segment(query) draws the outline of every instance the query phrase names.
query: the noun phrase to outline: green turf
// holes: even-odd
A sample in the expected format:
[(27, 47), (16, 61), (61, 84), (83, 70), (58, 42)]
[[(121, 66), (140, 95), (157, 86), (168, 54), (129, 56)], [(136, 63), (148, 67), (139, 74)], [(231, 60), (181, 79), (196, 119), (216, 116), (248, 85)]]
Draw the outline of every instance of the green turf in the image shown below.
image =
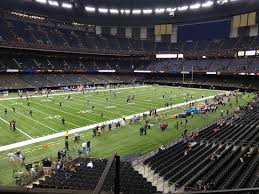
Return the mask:
[[(4, 111), (1, 111), (1, 117), (7, 121), (14, 119), (17, 121), (17, 127), (31, 136), (36, 137), (54, 133), (53, 129), (57, 131), (61, 131), (87, 125), (101, 121), (100, 115), (103, 111), (106, 120), (145, 111), (152, 107), (163, 107), (165, 102), (169, 102), (171, 97), (173, 105), (183, 102), (187, 93), (191, 94), (195, 100), (203, 96), (210, 96), (223, 91), (202, 90), (194, 89), (184, 89), (169, 87), (156, 86), (154, 87), (127, 89), (113, 91), (99, 92), (84, 94), (75, 94), (71, 95), (72, 99), (68, 100), (66, 98), (68, 94), (51, 98), (43, 97), (30, 99), (30, 107), (27, 106), (27, 99), (8, 100), (0, 101), (2, 107), (12, 108), (12, 106), (16, 106), (16, 114), (9, 110), (8, 115), (4, 115)], [(154, 127), (148, 131), (148, 135), (143, 137), (139, 137), (139, 125), (128, 125), (124, 128), (115, 129), (110, 132), (108, 131), (99, 137), (93, 138), (91, 131), (87, 131), (81, 134), (83, 140), (91, 139), (92, 151), (90, 156), (99, 157), (110, 157), (113, 152), (116, 152), (122, 156), (125, 156), (135, 152), (142, 154), (156, 149), (159, 145), (167, 143), (178, 138), (182, 133), (186, 129), (190, 131), (203, 126), (215, 120), (220, 118), (219, 112), (209, 114), (209, 116), (201, 115), (195, 115), (194, 119), (189, 119), (187, 126), (181, 126), (179, 130), (175, 130), (175, 120), (170, 119), (169, 115), (183, 111), (178, 109), (166, 111), (167, 115), (162, 121), (155, 121)], [(23, 147), (21, 150), (25, 154), (27, 163), (40, 160), (46, 156), (55, 158), (58, 150), (64, 148), (64, 142), (63, 137)], [(12, 176), (12, 169), (17, 169), (20, 164), (9, 164), (6, 158), (7, 152), (0, 152), (0, 185), (13, 185), (14, 183)], [(26, 136), (17, 131), (13, 132), (9, 129), (9, 125), (0, 120), (2, 133), (0, 135), (1, 140), (0, 145), (4, 145), (28, 139)], [(70, 156), (77, 157), (77, 150), (81, 145), (81, 143), (74, 143), (70, 141)], [(163, 121), (169, 121), (169, 130), (162, 132), (159, 129), (159, 123)], [(243, 105), (252, 99), (253, 95), (250, 94), (243, 97), (239, 103)], [(135, 94), (134, 104), (127, 104), (126, 99), (129, 94)], [(96, 107), (94, 113), (80, 113), (81, 110), (90, 110), (93, 105)], [(66, 126), (62, 126), (60, 118), (56, 116), (65, 116), (66, 122)], [(28, 113), (30, 109), (34, 112), (31, 120)], [(44, 143), (50, 144), (48, 149), (43, 148)], [(223, 109), (233, 110), (228, 105)], [(63, 107), (59, 107), (59, 101), (62, 101)], [(167, 99), (161, 99), (161, 95), (165, 95)], [(235, 99), (231, 99), (232, 103), (235, 103)], [(116, 92), (117, 97), (113, 96)], [(87, 100), (90, 101), (88, 106)]]

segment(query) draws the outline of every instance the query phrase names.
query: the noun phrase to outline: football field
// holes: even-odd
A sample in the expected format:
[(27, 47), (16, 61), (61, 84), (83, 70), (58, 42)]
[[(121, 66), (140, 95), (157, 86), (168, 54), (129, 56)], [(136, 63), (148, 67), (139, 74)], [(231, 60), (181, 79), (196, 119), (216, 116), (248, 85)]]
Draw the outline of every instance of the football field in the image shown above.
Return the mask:
[[(82, 128), (89, 125), (111, 120), (147, 111), (151, 108), (163, 108), (167, 102), (177, 105), (185, 101), (194, 100), (216, 95), (225, 91), (206, 90), (189, 88), (183, 88), (163, 86), (145, 86), (143, 87), (130, 87), (118, 88), (111, 90), (103, 90), (81, 93), (82, 92), (59, 93), (47, 96), (38, 96), (21, 99), (16, 96), (2, 97), (0, 100), (0, 106), (1, 110), (0, 117), (0, 148), (7, 145), (25, 141), (30, 141), (53, 134), (57, 134), (61, 132), (62, 136), (47, 140), (27, 145), (19, 148), (25, 156), (25, 163), (29, 163), (42, 160), (45, 157), (51, 157), (55, 162), (58, 151), (64, 148), (64, 130), (68, 130)], [(173, 114), (182, 112), (188, 107), (182, 106), (183, 107), (164, 110), (158, 113), (166, 114), (161, 120), (153, 120), (153, 126), (147, 132), (146, 136), (139, 136), (139, 129), (143, 122), (139, 125), (129, 125), (128, 122), (124, 128), (115, 128), (110, 131), (107, 130), (99, 136), (93, 138), (91, 129), (80, 132), (81, 138), (81, 142), (77, 143), (73, 141), (74, 134), (70, 134), (69, 141), (69, 145), (70, 149), (68, 155), (72, 157), (78, 157), (77, 151), (81, 146), (82, 141), (90, 140), (92, 149), (89, 156), (109, 158), (112, 153), (116, 152), (123, 157), (134, 153), (143, 154), (158, 148), (162, 144), (166, 144), (180, 137), (184, 130), (191, 131), (204, 126), (216, 120), (220, 119), (220, 111), (205, 115), (199, 114), (195, 115), (193, 119), (189, 119), (188, 124), (179, 126), (177, 131), (175, 125), (177, 122), (169, 117)], [(7, 157), (8, 150), (0, 152), (0, 185), (13, 185), (14, 181), (12, 173), (14, 169), (24, 171), (24, 167), (20, 165), (18, 161), (14, 163), (9, 163)], [(242, 106), (253, 99), (254, 95), (246, 93), (239, 101), (238, 105)], [(162, 132), (159, 128), (160, 122), (169, 122), (168, 130)], [(10, 129), (9, 121), (16, 120), (16, 131)], [(227, 105), (221, 108), (233, 112), (236, 106), (231, 106)], [(127, 103), (127, 98), (134, 95), (134, 99)], [(232, 97), (230, 102), (235, 105), (235, 97)], [(61, 124), (63, 116), (65, 120), (65, 125)], [(43, 147), (44, 144), (49, 144), (48, 148)], [(15, 153), (18, 147), (11, 150)], [(8, 111), (5, 115), (5, 107)], [(28, 113), (32, 110), (32, 116)]]
[[(219, 91), (208, 90), (188, 89), (168, 87), (158, 86), (154, 87), (146, 86), (147, 87), (125, 88), (119, 88), (114, 90), (100, 91), (80, 93), (69, 93), (52, 95), (41, 97), (34, 97), (21, 99), (18, 97), (1, 99), (0, 104), (1, 113), (0, 124), (2, 133), (0, 135), (1, 140), (0, 145), (1, 146), (25, 140), (44, 136), (62, 131), (69, 130), (121, 117), (147, 111), (151, 108), (159, 108), (164, 107), (167, 102), (174, 104), (178, 104), (184, 102), (184, 99), (191, 100), (191, 95), (193, 100), (200, 98), (217, 94)], [(13, 130), (9, 123), (14, 120), (16, 121), (16, 131)], [(128, 96), (134, 96), (134, 100), (127, 101)], [(65, 121), (65, 124), (62, 123), (62, 117)], [(31, 110), (32, 116), (29, 114)], [(7, 113), (4, 112), (6, 108)]]

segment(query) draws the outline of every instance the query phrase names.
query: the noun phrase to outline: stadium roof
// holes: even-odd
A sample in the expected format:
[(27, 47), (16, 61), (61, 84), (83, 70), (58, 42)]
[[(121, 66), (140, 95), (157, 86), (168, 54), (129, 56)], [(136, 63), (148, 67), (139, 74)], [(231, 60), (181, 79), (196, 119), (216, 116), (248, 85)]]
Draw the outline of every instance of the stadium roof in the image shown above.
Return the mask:
[(9, 0), (7, 1), (0, 1), (0, 6), (5, 9), (32, 12), (36, 14), (48, 16), (53, 18), (62, 19), (78, 22), (93, 24), (111, 24), (115, 25), (136, 24), (142, 25), (145, 24), (185, 22), (189, 21), (206, 19), (221, 18), (252, 11), (255, 11), (259, 9), (259, 0)]

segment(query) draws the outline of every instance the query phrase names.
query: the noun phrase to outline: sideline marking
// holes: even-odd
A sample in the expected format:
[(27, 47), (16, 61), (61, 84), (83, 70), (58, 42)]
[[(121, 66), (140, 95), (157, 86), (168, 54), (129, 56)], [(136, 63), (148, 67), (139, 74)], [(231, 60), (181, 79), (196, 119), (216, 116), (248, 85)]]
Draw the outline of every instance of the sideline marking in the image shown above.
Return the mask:
[[(28, 145), (35, 143), (41, 142), (59, 137), (65, 136), (64, 135), (64, 131), (57, 133), (41, 137), (16, 143), (3, 146), (0, 147), (0, 152)], [(104, 124), (107, 125), (107, 124), (116, 122), (122, 119), (123, 118), (118, 118), (112, 120), (98, 123), (82, 127), (70, 130), (69, 129), (69, 133), (70, 135), (75, 133), (78, 132), (86, 131), (94, 128), (98, 126), (100, 126)], [(187, 105), (188, 104), (191, 102), (194, 103), (206, 100), (207, 99), (211, 99), (215, 97), (217, 95), (212, 95), (214, 96), (210, 96), (194, 100), (181, 103), (173, 105), (172, 107), (165, 107), (157, 109), (157, 112), (161, 112), (162, 111), (171, 109)], [(127, 121), (135, 116), (141, 116), (144, 114), (148, 114), (149, 112), (150, 111), (146, 111), (144, 112), (131, 115), (125, 117)], [(220, 94), (218, 95), (221, 95), (226, 94), (230, 92), (225, 92)]]
[[(31, 139), (33, 139), (33, 137), (32, 137), (20, 129), (16, 127), (17, 130), (23, 134)], [(0, 118), (1, 120), (8, 124), (10, 123), (1, 117)]]

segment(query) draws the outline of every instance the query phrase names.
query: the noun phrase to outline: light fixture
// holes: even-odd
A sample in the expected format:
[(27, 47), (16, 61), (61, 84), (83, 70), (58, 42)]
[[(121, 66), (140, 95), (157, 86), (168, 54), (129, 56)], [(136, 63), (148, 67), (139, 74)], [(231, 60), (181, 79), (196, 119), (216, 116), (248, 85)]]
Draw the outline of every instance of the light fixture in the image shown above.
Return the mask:
[(157, 8), (156, 10), (155, 8), (155, 13), (158, 14), (164, 13), (165, 11), (165, 9), (163, 8)]
[(168, 12), (172, 12), (176, 11), (176, 8), (166, 8), (167, 13)]
[(199, 3), (191, 5), (190, 4), (190, 9), (193, 9), (191, 10), (195, 9), (199, 9), (201, 6), (201, 4)]
[(54, 6), (59, 6), (58, 2), (56, 1), (50, 0), (48, 1), (49, 5)]
[(228, 0), (217, 0), (217, 4), (223, 5), (224, 4), (228, 2)]
[(152, 14), (153, 10), (151, 9), (143, 9), (143, 14)]
[(34, 0), (39, 3), (46, 4), (47, 1), (45, 0)]
[(85, 6), (85, 10), (88, 12), (95, 12), (96, 10), (96, 8), (95, 7)]
[(130, 14), (131, 10), (129, 9), (125, 9), (125, 13), (128, 14)]
[(108, 11), (108, 9), (106, 8), (98, 8), (98, 11), (101, 13), (107, 13)]
[(204, 3), (203, 2), (202, 7), (210, 7), (215, 3), (212, 1), (208, 1)]
[(111, 14), (118, 14), (119, 12), (119, 10), (117, 9), (111, 9), (109, 10)]
[(71, 9), (72, 8), (72, 4), (66, 3), (62, 3), (62, 7), (64, 8)]
[(133, 9), (132, 12), (132, 14), (136, 15), (141, 14), (141, 10), (139, 9)]
[(186, 11), (188, 8), (188, 6), (181, 6), (183, 7), (178, 7), (178, 11)]

